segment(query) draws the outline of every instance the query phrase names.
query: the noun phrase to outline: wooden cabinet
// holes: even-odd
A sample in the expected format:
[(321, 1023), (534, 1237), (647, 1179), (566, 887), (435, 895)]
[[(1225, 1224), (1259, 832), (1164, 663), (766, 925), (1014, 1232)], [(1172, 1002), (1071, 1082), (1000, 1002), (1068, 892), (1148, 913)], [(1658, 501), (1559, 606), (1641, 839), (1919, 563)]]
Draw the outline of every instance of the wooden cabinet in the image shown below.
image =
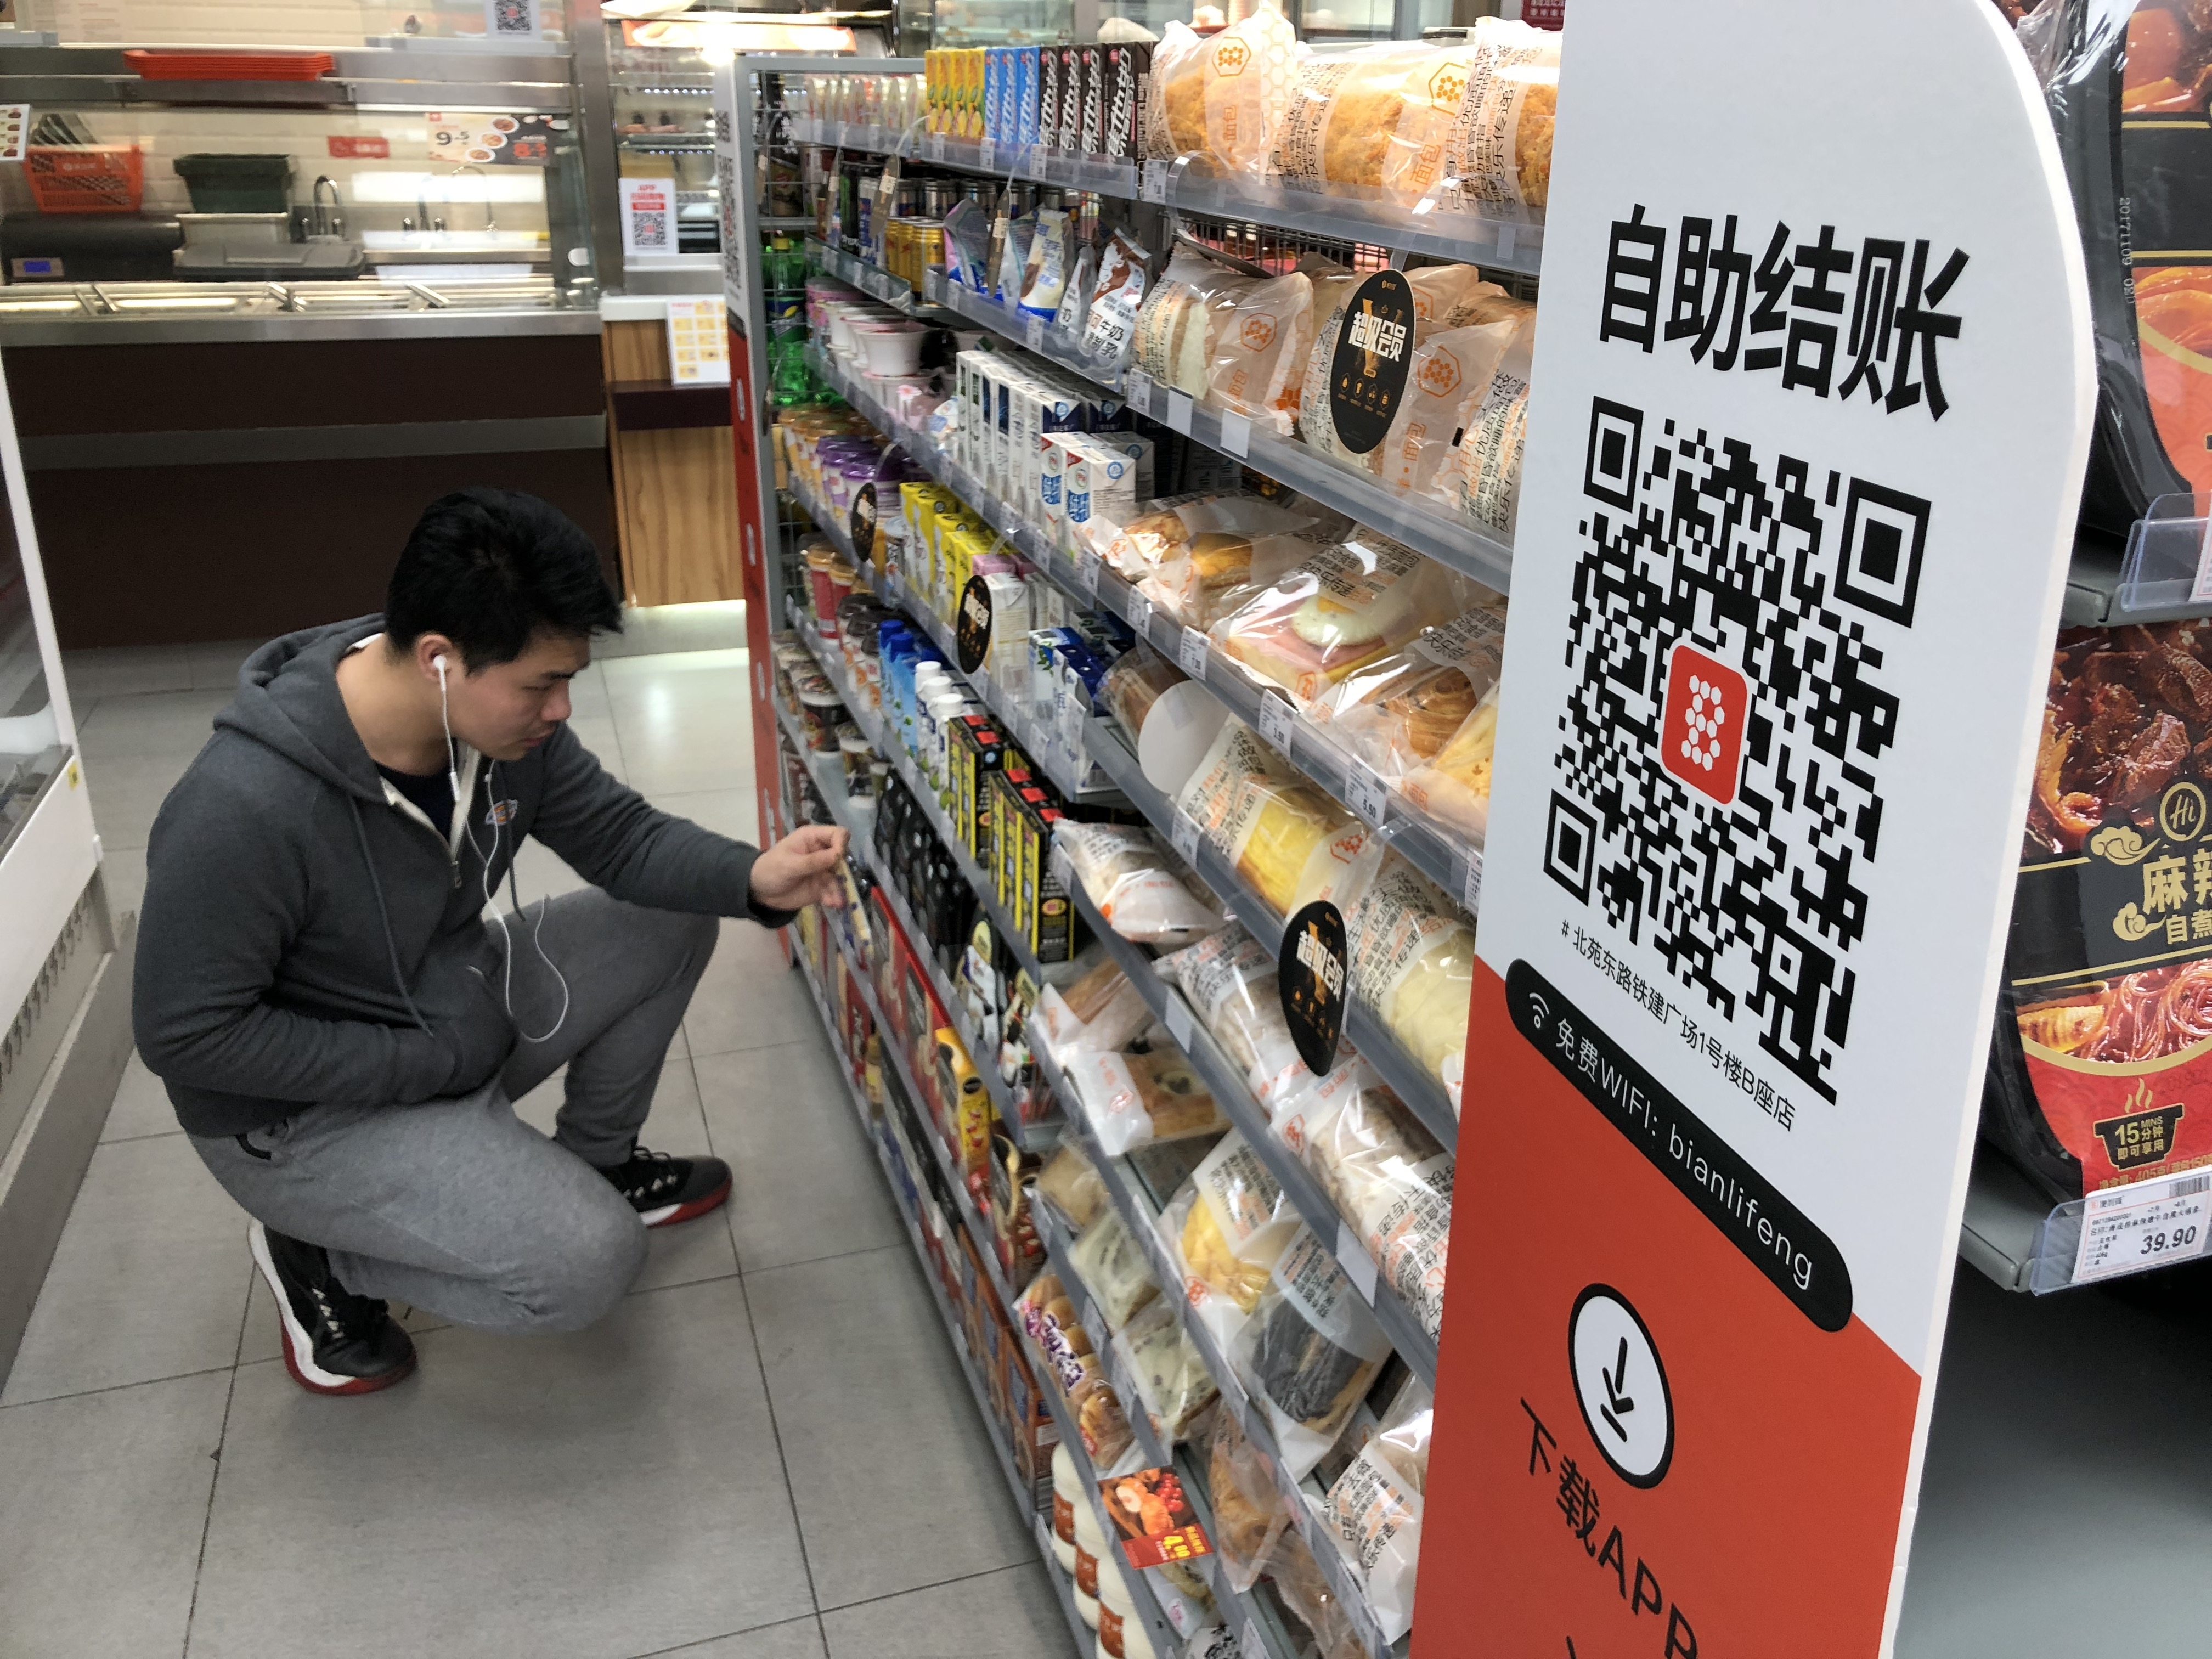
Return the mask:
[(726, 386), (679, 386), (671, 383), (665, 320), (607, 319), (601, 337), (607, 400), (607, 430), (627, 602), (640, 606), (739, 599), (744, 598), (729, 390)]

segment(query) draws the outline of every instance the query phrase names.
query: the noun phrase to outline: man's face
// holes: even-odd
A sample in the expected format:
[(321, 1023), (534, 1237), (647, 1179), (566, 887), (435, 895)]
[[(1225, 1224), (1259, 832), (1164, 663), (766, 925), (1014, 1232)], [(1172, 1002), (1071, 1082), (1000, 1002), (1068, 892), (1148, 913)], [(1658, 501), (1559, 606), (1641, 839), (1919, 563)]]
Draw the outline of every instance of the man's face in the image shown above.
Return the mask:
[(514, 762), (544, 744), (572, 713), (568, 681), (590, 663), (589, 642), (586, 638), (540, 633), (518, 659), (473, 672), (453, 672), (459, 653), (450, 656), (447, 684), (453, 735), (495, 760)]

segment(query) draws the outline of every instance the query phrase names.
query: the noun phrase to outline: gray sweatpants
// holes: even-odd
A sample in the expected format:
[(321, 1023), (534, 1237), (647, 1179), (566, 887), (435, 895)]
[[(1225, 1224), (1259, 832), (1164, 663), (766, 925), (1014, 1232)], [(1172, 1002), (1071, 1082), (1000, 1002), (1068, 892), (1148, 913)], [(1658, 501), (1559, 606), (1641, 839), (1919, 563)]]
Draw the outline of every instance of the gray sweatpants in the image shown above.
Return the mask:
[[(530, 943), (537, 907), (508, 921), (515, 949), (511, 1010), (520, 1034), (553, 1033), (541, 1042), (521, 1037), (501, 1075), (469, 1095), (414, 1103), (310, 1105), (281, 1122), (241, 1137), (191, 1137), (209, 1170), (246, 1212), (280, 1232), (326, 1247), (339, 1281), (356, 1294), (409, 1303), (459, 1324), (510, 1332), (580, 1329), (611, 1310), (641, 1271), (647, 1245), (640, 1217), (595, 1168), (623, 1162), (648, 1113), (667, 1050), (720, 934), (717, 918), (642, 908), (587, 888), (546, 905), (539, 942), (569, 987), (565, 1018), (561, 988)], [(517, 1118), (512, 1104), (566, 1063), (565, 1097), (551, 1140)], [(485, 970), (495, 995), (502, 994), (503, 945), (489, 924)]]

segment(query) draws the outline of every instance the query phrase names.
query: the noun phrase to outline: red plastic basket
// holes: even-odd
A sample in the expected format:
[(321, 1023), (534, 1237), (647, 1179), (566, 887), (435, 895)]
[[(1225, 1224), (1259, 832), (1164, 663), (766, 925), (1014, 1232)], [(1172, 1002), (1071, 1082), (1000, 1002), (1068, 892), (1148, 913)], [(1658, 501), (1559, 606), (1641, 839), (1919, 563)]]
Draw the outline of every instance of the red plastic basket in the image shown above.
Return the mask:
[(313, 82), (330, 74), (335, 67), (334, 56), (326, 52), (298, 53), (182, 52), (127, 50), (122, 54), (128, 66), (143, 79), (159, 81), (204, 81), (233, 80)]
[(132, 213), (140, 210), (143, 191), (143, 154), (138, 148), (120, 146), (31, 146), (26, 151), (25, 174), (40, 211), (48, 214)]

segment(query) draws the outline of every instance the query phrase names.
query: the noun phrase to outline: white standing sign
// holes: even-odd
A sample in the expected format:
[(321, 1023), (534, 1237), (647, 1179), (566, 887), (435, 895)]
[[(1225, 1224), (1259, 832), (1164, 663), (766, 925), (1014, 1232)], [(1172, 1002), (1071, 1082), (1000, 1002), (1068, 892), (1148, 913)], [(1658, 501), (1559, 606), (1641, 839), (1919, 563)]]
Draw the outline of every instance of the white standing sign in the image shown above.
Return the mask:
[(1425, 1536), (1424, 1659), (1485, 1654), (1874, 1656), (1891, 1640), (1956, 1246), (2029, 779), (2094, 400), (2087, 305), (2071, 201), (2029, 65), (1989, 0), (1711, 0), (1694, 22), (1645, 0), (1577, 0), (1566, 36), (1498, 744), (1463, 1123), (1464, 1144), (1527, 1151), (1516, 1178), (1461, 1185)]

